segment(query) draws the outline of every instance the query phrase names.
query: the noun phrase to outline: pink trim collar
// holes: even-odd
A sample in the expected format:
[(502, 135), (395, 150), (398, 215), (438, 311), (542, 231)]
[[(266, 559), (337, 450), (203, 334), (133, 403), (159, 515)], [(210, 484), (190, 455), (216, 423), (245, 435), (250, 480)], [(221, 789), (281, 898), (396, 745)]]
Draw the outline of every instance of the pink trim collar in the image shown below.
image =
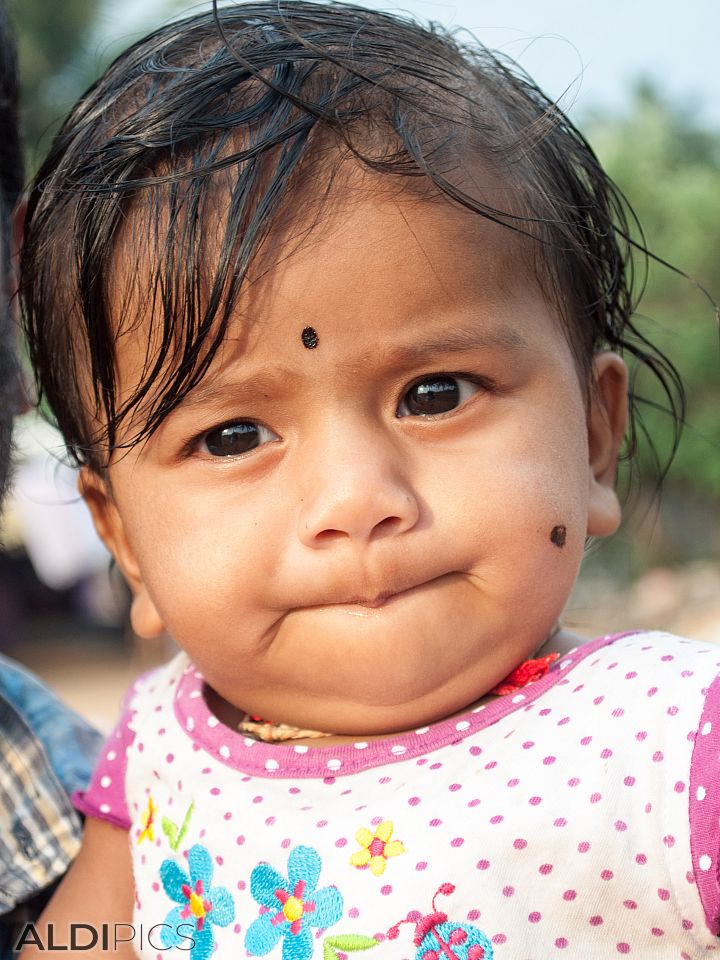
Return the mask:
[(353, 774), (365, 769), (425, 756), (438, 749), (461, 741), (534, 701), (559, 682), (562, 677), (594, 652), (629, 634), (625, 633), (603, 636), (584, 644), (557, 661), (545, 676), (514, 694), (487, 703), (458, 716), (406, 733), (368, 742), (360, 741), (334, 746), (313, 746), (263, 743), (224, 726), (209, 710), (204, 695), (204, 679), (192, 664), (186, 668), (176, 689), (175, 712), (181, 727), (193, 741), (194, 749), (203, 749), (220, 762), (247, 775), (275, 778), (325, 778)]

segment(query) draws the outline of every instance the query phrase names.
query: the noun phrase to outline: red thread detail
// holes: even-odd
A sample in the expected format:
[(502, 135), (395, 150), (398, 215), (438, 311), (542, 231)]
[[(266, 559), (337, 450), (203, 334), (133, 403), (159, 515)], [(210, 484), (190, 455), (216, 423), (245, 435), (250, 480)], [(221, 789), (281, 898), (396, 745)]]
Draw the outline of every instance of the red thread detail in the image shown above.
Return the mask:
[(540, 679), (547, 674), (551, 666), (559, 657), (560, 653), (552, 653), (536, 659), (527, 659), (516, 668), (502, 681), (489, 691), (491, 693), (502, 697), (516, 692), (527, 685)]

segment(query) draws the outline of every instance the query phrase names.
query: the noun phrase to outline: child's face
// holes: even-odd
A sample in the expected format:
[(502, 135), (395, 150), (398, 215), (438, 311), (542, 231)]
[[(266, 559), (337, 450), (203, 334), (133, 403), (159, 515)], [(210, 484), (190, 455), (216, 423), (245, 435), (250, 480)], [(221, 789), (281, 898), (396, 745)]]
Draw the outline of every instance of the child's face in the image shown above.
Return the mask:
[[(375, 733), (407, 728), (450, 714), (477, 699), (541, 645), (563, 608), (575, 579), (587, 535), (606, 535), (618, 525), (619, 511), (612, 487), (625, 410), (624, 367), (614, 354), (597, 359), (598, 387), (589, 401), (558, 318), (523, 263), (524, 243), (508, 230), (442, 202), (419, 201), (407, 194), (338, 205), (302, 248), (248, 287), (234, 329), (205, 379), (146, 443), (110, 464), (110, 488), (86, 473), (86, 492), (95, 517), (134, 590), (133, 624), (142, 636), (166, 629), (197, 663), (210, 685), (229, 703), (269, 719), (341, 733)], [(132, 388), (145, 350), (120, 357), (121, 382)], [(300, 334), (311, 326), (318, 344), (309, 350)]]

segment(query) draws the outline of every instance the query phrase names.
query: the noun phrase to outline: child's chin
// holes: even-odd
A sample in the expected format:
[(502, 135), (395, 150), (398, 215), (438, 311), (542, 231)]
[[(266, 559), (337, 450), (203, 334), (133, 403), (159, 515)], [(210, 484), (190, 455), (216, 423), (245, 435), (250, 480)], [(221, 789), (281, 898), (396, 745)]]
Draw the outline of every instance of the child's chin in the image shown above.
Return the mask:
[(390, 736), (419, 728), (448, 718), (475, 704), (482, 694), (475, 695), (465, 693), (451, 697), (446, 690), (425, 690), (423, 695), (401, 702), (397, 702), (397, 690), (394, 703), (374, 702), (355, 703), (346, 701), (342, 703), (334, 702), (323, 704), (318, 715), (324, 719), (321, 726), (314, 722), (317, 717), (306, 717), (311, 723), (293, 723), (303, 728), (316, 729), (338, 736), (361, 738)]

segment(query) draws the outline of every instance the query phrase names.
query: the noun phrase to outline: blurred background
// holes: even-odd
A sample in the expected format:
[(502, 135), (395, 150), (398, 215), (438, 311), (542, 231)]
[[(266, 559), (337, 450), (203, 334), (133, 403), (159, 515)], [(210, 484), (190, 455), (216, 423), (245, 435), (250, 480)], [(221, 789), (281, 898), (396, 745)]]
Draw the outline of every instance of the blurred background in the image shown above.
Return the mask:
[[(720, 641), (720, 336), (710, 297), (720, 301), (720, 73), (712, 67), (720, 26), (720, 6), (713, 0), (687, 0), (682, 6), (668, 0), (607, 0), (602, 5), (574, 0), (466, 0), (452, 4), (408, 0), (398, 7), (364, 0), (366, 6), (395, 10), (469, 29), (480, 41), (515, 58), (579, 125), (637, 212), (651, 251), (692, 277), (694, 282), (651, 262), (640, 309), (642, 329), (670, 355), (683, 377), (689, 401), (685, 434), (659, 496), (653, 481), (653, 449), (645, 443), (641, 450), (643, 483), (630, 485), (627, 468), (621, 468), (620, 482), (629, 499), (623, 529), (612, 541), (591, 546), (564, 622), (583, 636), (636, 626), (664, 628), (703, 640)], [(105, 731), (112, 725), (121, 694), (135, 675), (171, 654), (171, 642), (139, 643), (127, 628), (128, 594), (93, 531), (55, 431), (30, 413), (17, 424), (17, 478), (2, 521), (4, 543), (0, 551), (0, 650), (32, 666), (73, 706)], [(66, 110), (119, 50), (165, 19), (208, 6), (175, 0), (8, 0), (20, 44), (24, 129), (29, 174), (36, 166)], [(673, 445), (671, 420), (651, 405), (660, 399), (639, 382), (636, 389), (648, 398), (643, 417), (662, 461)]]

